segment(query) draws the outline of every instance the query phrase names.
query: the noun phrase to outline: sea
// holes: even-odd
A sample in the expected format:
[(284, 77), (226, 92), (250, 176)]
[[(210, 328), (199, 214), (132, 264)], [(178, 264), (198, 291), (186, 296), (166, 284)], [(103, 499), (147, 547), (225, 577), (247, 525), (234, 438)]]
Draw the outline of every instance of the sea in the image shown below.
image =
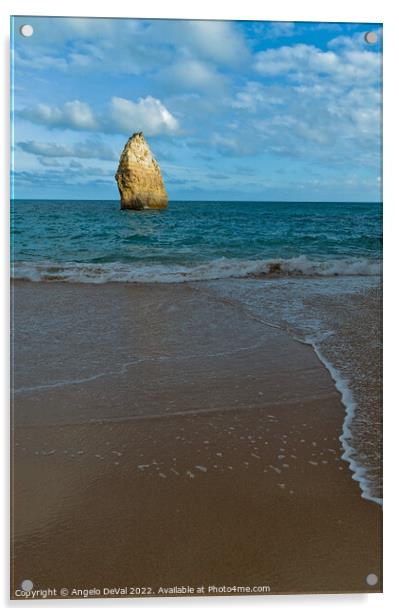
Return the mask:
[(12, 209), (12, 277), (38, 281), (59, 280), (73, 282), (177, 282), (265, 276), (278, 273), (290, 275), (373, 275), (381, 272), (382, 227), (382, 205), (377, 203), (183, 202), (171, 202), (167, 210), (121, 211), (117, 201), (89, 201), (15, 200)]
[(20, 200), (11, 202), (11, 277), (16, 280), (91, 284), (120, 283), (187, 284), (205, 287), (222, 298), (238, 303), (267, 326), (280, 327), (302, 343), (312, 345), (320, 360), (329, 371), (341, 396), (346, 413), (341, 436), (342, 457), (349, 462), (354, 479), (359, 482), (362, 496), (377, 503), (382, 504), (382, 212), (382, 203), (190, 201), (171, 201), (167, 210), (121, 211), (118, 201)]

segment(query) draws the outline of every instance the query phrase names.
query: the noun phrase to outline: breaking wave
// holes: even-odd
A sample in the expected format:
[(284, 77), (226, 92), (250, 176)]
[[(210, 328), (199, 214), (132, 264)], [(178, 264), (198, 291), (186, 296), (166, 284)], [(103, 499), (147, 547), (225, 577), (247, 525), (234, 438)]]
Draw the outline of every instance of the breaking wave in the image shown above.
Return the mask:
[(106, 282), (168, 283), (235, 278), (294, 276), (370, 276), (382, 274), (382, 261), (363, 258), (335, 259), (321, 261), (311, 260), (304, 255), (289, 259), (245, 260), (222, 258), (206, 262), (182, 265), (114, 262), (101, 264), (68, 262), (61, 264), (49, 262), (37, 262), (21, 261), (13, 263), (12, 274), (13, 279), (40, 282), (108, 283)]

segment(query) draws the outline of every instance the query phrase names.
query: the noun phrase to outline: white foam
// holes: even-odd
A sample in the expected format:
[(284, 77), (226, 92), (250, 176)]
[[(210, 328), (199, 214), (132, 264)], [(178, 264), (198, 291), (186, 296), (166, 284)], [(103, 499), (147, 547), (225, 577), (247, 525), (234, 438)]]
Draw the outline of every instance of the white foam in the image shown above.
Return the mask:
[[(340, 438), (344, 451), (341, 458), (347, 462), (352, 473), (353, 479), (358, 482), (361, 490), (362, 497), (367, 500), (374, 502), (382, 506), (384, 500), (373, 495), (372, 490), (372, 486), (367, 475), (367, 469), (360, 464), (355, 458), (356, 450), (349, 444), (352, 437), (351, 424), (356, 412), (356, 404), (347, 381), (335, 367), (327, 360), (313, 341), (308, 339), (306, 342), (312, 345), (318, 357), (327, 369), (335, 383), (336, 389), (340, 392), (342, 402), (346, 410), (343, 426), (343, 431)], [(339, 470), (343, 470), (341, 466)]]
[(221, 258), (195, 265), (185, 265), (130, 263), (117, 262), (100, 264), (67, 262), (63, 263), (22, 261), (13, 263), (12, 278), (31, 281), (95, 283), (100, 284), (110, 282), (171, 283), (178, 282), (225, 279), (230, 278), (263, 277), (273, 275), (332, 276), (370, 276), (382, 274), (382, 261), (363, 258), (312, 260), (303, 255), (289, 259), (246, 260)]

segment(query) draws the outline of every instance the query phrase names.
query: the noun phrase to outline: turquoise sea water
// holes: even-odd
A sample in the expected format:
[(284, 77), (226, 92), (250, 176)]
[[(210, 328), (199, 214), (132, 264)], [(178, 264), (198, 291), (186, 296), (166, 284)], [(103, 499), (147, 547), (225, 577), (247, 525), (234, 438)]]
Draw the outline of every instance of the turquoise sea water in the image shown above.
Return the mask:
[(65, 201), (15, 200), (12, 204), (12, 277), (33, 280), (58, 280), (88, 282), (129, 281), (171, 282), (189, 280), (212, 280), (220, 278), (292, 274), (317, 275), (365, 275), (380, 273), (382, 242), (382, 205), (377, 203), (309, 203), (243, 202), (171, 202), (165, 211), (120, 211), (119, 201)]

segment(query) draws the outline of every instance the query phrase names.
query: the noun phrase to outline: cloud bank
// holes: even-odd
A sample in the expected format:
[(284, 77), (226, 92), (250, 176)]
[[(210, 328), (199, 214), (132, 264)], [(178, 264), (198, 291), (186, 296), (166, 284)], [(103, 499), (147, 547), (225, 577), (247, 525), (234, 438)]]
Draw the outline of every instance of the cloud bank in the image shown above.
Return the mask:
[(102, 133), (129, 134), (136, 131), (142, 131), (151, 136), (177, 132), (179, 126), (177, 120), (159, 100), (151, 96), (139, 98), (136, 102), (119, 97), (112, 97), (105, 112), (96, 112), (86, 103), (78, 100), (67, 102), (61, 107), (56, 107), (40, 103), (31, 107), (26, 107), (17, 112), (20, 117), (50, 128), (57, 128)]

